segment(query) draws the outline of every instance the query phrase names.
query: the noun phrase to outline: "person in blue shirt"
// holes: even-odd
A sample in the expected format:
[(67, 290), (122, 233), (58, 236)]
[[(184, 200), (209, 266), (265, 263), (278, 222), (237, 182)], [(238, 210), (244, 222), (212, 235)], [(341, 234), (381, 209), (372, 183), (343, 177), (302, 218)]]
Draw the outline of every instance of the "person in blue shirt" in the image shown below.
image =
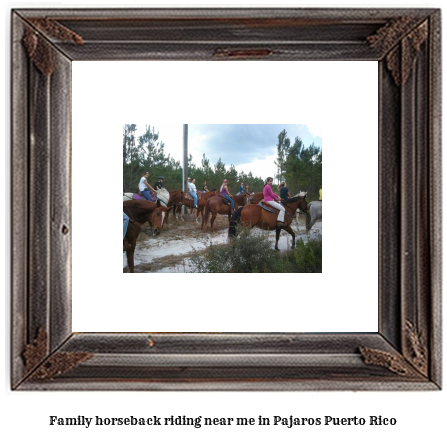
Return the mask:
[(280, 193), (280, 197), (283, 202), (290, 198), (290, 194), (286, 182), (282, 182), (278, 187), (278, 189)]
[[(125, 238), (127, 231), (129, 222), (129, 218), (123, 211), (123, 243), (126, 250), (129, 250), (131, 247), (129, 243), (127, 241), (126, 236)], [(124, 196), (124, 193), (123, 194)]]

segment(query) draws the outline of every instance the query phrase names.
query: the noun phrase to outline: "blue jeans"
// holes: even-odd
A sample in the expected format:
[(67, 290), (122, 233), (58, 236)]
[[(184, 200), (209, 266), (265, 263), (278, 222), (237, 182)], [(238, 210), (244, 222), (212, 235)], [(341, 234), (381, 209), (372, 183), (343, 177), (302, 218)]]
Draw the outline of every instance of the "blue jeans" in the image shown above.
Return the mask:
[(194, 191), (190, 191), (190, 195), (193, 197), (194, 201), (194, 207), (197, 207), (197, 196), (195, 192)]
[(153, 201), (152, 196), (151, 198), (150, 191), (147, 189), (146, 189), (141, 192), (144, 197), (149, 201)]
[(228, 195), (224, 195), (224, 198), (230, 202), (231, 209), (235, 208), (234, 207), (234, 203), (233, 199), (229, 196)]
[(124, 240), (127, 230), (129, 221), (129, 217), (123, 212), (123, 240)]

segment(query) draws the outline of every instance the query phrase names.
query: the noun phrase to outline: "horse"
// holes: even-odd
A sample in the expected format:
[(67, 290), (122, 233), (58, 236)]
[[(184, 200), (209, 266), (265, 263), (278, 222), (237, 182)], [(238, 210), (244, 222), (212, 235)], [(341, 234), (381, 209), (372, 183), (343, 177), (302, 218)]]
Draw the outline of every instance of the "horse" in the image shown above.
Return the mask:
[(130, 219), (127, 231), (125, 237), (130, 246), (126, 251), (129, 273), (134, 273), (134, 255), (137, 239), (141, 230), (141, 224), (148, 222), (151, 226), (155, 235), (160, 235), (166, 215), (169, 209), (160, 205), (160, 201), (154, 202), (135, 200), (131, 200), (123, 202), (123, 210)]
[(261, 205), (249, 204), (233, 213), (230, 224), (228, 233), (230, 238), (235, 237), (236, 235), (236, 226), (239, 221), (244, 227), (255, 227), (267, 230), (276, 230), (276, 238), (275, 249), (279, 252), (278, 243), (280, 232), (282, 228), (290, 234), (293, 240), (292, 245), (293, 249), (295, 246), (295, 234), (291, 227), (292, 219), (297, 209), (307, 212), (308, 208), (307, 206), (306, 197), (298, 196), (289, 199), (283, 204), (285, 208), (286, 212), (284, 216), (285, 227), (277, 227), (277, 219), (279, 211), (269, 206), (268, 207), (273, 209), (275, 212), (270, 212), (264, 209)]
[[(197, 209), (197, 213), (196, 220), (198, 220), (199, 214), (201, 214), (202, 220), (203, 223), (203, 211), (205, 207), (207, 202), (210, 198), (218, 195), (217, 191), (210, 191), (205, 193), (201, 193), (201, 196), (199, 200), (198, 198)], [(194, 205), (194, 201), (190, 199), (186, 198), (186, 193), (185, 193), (182, 199), (182, 204), (190, 208), (190, 212), (192, 213), (192, 210)]]
[(308, 204), (309, 211), (306, 214), (306, 231), (308, 235), (310, 234), (310, 230), (315, 223), (318, 219), (322, 219), (322, 202), (320, 201), (313, 201)]
[(202, 193), (201, 198), (198, 200), (198, 204), (196, 220), (198, 219), (200, 213), (202, 222), (203, 222), (204, 215), (203, 212), (206, 206), (207, 201), (212, 197), (218, 196), (218, 192), (216, 191), (208, 191), (210, 192)]
[[(227, 215), (230, 223), (231, 214), (231, 210), (230, 205), (224, 203), (222, 197), (218, 196), (212, 196), (207, 202), (205, 208), (205, 216), (203, 220), (201, 225), (201, 229), (204, 229), (204, 225), (206, 227), (209, 217), (210, 213), (212, 214), (211, 223), (211, 231), (214, 231), (213, 224), (216, 218), (217, 214)], [(236, 195), (232, 197), (236, 208), (240, 207), (245, 205), (247, 197), (247, 195), (244, 194), (240, 195)]]
[(248, 203), (253, 204), (258, 204), (264, 197), (263, 192), (256, 192), (258, 193), (252, 192), (249, 197), (248, 199)]
[[(181, 214), (181, 210), (183, 195), (184, 192), (180, 190), (169, 191), (170, 198), (169, 196), (169, 201), (167, 205), (168, 208), (171, 207), (173, 212), (174, 218), (177, 219), (176, 214), (177, 213)], [(166, 224), (168, 221), (169, 213), (170, 209), (169, 209), (167, 214), (166, 217)]]

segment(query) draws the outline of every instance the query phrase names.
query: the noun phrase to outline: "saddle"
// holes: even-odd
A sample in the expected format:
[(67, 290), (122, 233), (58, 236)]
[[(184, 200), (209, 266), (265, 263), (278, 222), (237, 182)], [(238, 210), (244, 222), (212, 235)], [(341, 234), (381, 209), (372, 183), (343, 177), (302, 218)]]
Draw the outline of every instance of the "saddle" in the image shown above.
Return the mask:
[(140, 194), (133, 194), (132, 199), (135, 200), (145, 200), (146, 198)]
[(269, 204), (268, 205), (265, 201), (261, 201), (257, 204), (260, 206), (264, 209), (272, 213), (278, 213), (279, 211), (279, 210), (273, 207)]
[[(257, 204), (267, 211), (271, 212), (272, 213), (279, 213), (279, 210), (273, 207), (269, 204), (262, 200)], [(293, 220), (293, 218), (285, 209), (285, 214), (287, 214), (287, 216)], [(281, 203), (283, 206), (285, 205)]]
[[(185, 194), (185, 199), (190, 200), (194, 200), (192, 196), (191, 196), (189, 192), (184, 192)], [(198, 201), (200, 200), (202, 196), (202, 192), (197, 192), (199, 193), (196, 193)]]
[(227, 199), (220, 195), (218, 195), (221, 199), (225, 205), (231, 206), (231, 204)]

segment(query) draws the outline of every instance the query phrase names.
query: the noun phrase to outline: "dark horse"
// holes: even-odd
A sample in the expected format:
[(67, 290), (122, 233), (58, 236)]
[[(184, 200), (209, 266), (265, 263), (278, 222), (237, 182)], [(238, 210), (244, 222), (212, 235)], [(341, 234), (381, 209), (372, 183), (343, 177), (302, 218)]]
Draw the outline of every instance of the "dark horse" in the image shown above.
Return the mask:
[(154, 202), (134, 200), (123, 202), (123, 210), (130, 219), (127, 231), (125, 237), (130, 246), (126, 251), (129, 273), (134, 273), (134, 255), (137, 239), (141, 230), (141, 224), (148, 222), (153, 229), (154, 235), (159, 235), (161, 232), (165, 218), (169, 209), (163, 206), (160, 206), (160, 201)]
[[(205, 209), (205, 216), (203, 222), (202, 220), (201, 229), (206, 228), (210, 213), (212, 214), (211, 222), (211, 231), (214, 231), (213, 224), (216, 218), (217, 214), (227, 215), (230, 223), (231, 211), (230, 206), (224, 203), (222, 197), (218, 196), (214, 196), (209, 199), (206, 204)], [(245, 205), (246, 195), (242, 194), (243, 195), (236, 195), (232, 197), (236, 208), (240, 207)]]
[(182, 200), (184, 191), (179, 190), (175, 190), (173, 191), (169, 191), (170, 197), (167, 206), (169, 208), (168, 212), (166, 216), (165, 222), (167, 225), (170, 210), (172, 207), (174, 218), (177, 219), (176, 214), (177, 213), (181, 213)]
[(268, 205), (267, 207), (273, 209), (274, 213), (268, 211), (264, 209), (259, 205), (250, 204), (238, 210), (232, 215), (229, 230), (229, 237), (234, 237), (236, 234), (236, 226), (239, 221), (244, 226), (260, 228), (266, 230), (276, 230), (276, 238), (275, 249), (279, 251), (278, 244), (281, 228), (288, 232), (293, 237), (292, 248), (295, 248), (295, 234), (291, 227), (292, 218), (298, 208), (304, 212), (307, 212), (308, 208), (307, 206), (306, 197), (296, 196), (296, 197), (288, 199), (284, 205), (286, 212), (284, 216), (285, 227), (278, 228), (276, 222), (277, 222), (278, 210), (274, 209)]

